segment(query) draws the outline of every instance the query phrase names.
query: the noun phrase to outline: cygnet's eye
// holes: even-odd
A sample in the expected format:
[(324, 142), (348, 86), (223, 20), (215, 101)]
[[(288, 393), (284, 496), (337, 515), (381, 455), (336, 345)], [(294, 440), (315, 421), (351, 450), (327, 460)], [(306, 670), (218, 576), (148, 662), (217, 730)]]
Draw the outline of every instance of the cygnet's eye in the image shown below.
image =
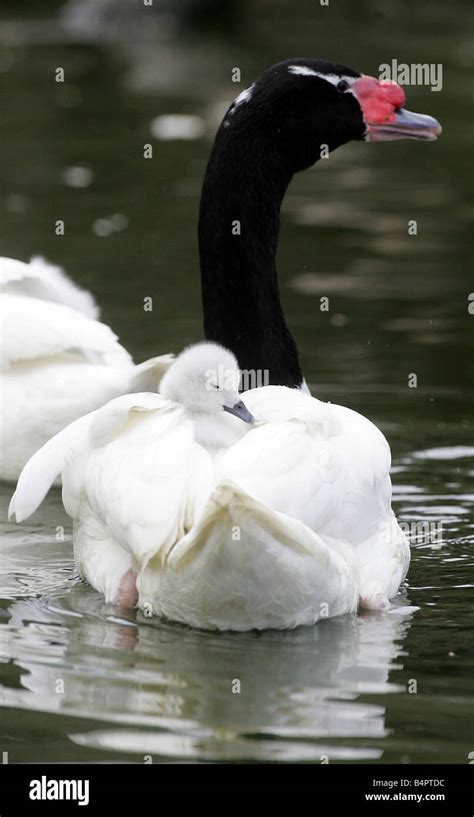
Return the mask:
[(345, 80), (341, 80), (337, 85), (336, 87), (338, 91), (342, 93), (348, 90), (350, 86), (349, 87), (349, 83)]

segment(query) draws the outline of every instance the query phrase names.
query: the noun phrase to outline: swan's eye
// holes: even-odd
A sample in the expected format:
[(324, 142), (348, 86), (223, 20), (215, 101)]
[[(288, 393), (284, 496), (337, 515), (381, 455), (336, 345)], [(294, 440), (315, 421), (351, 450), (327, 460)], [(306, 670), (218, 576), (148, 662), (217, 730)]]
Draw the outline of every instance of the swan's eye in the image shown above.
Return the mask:
[(348, 90), (350, 86), (349, 87), (349, 83), (345, 80), (341, 80), (337, 85), (336, 87), (338, 91), (342, 93)]

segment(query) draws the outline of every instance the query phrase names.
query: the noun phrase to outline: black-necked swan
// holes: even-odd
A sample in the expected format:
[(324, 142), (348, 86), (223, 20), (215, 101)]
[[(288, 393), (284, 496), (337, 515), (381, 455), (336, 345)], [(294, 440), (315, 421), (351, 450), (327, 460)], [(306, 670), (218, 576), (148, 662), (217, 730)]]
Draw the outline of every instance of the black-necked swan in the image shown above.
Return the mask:
[(161, 376), (171, 363), (172, 356), (164, 355), (136, 365), (110, 328), (98, 320), (100, 311), (92, 295), (72, 282), (60, 268), (47, 263), (42, 258), (34, 258), (28, 263), (9, 258), (0, 258), (0, 312), (2, 320), (2, 338), (0, 364), (0, 388), (2, 396), (0, 407), (1, 444), (0, 449), (0, 480), (16, 481), (25, 463), (51, 437), (75, 419), (121, 394), (157, 388)]
[(352, 140), (381, 141), (404, 139), (434, 140), (442, 128), (432, 117), (409, 112), (402, 108), (406, 98), (403, 89), (395, 83), (382, 82), (344, 66), (312, 59), (290, 59), (269, 68), (232, 102), (218, 130), (205, 175), (200, 205), (199, 238), (205, 337), (233, 350), (242, 369), (269, 373), (270, 384), (301, 386), (303, 381), (296, 344), (287, 326), (280, 302), (275, 262), (280, 223), (280, 205), (293, 175), (313, 165), (329, 152)]
[[(113, 403), (98, 412), (92, 433), (86, 418), (78, 421), (42, 449), (25, 468), (10, 509), (20, 521), (35, 510), (57, 472), (62, 469), (66, 507), (75, 521), (75, 538), (83, 553), (89, 548), (87, 564), (80, 565), (84, 576), (111, 601), (120, 597), (120, 576), (127, 576), (142, 608), (194, 626), (213, 629), (288, 628), (355, 610), (358, 605), (384, 609), (396, 593), (409, 567), (409, 545), (391, 509), (390, 449), (383, 435), (370, 421), (350, 409), (322, 402), (306, 393), (296, 346), (286, 324), (279, 298), (275, 261), (281, 201), (293, 174), (315, 163), (326, 149), (330, 151), (351, 140), (435, 139), (441, 128), (434, 119), (403, 110), (404, 94), (399, 85), (380, 82), (343, 66), (316, 60), (292, 59), (268, 69), (230, 106), (218, 131), (203, 185), (199, 229), (205, 335), (233, 351), (242, 370), (267, 378), (271, 385), (247, 391), (241, 396), (255, 420), (239, 440), (221, 450), (216, 459), (189, 456), (184, 434), (167, 432), (165, 420), (154, 408), (162, 398), (150, 395), (131, 421), (122, 411), (108, 436), (109, 416), (114, 416)], [(104, 587), (103, 571), (112, 581)]]

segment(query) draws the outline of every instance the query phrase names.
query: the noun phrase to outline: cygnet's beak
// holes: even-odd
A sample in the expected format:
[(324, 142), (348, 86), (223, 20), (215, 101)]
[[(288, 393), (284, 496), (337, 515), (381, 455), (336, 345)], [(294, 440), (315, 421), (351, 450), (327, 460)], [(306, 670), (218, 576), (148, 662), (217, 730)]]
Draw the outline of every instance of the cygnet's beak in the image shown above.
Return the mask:
[(251, 423), (256, 421), (245, 405), (242, 400), (231, 406), (224, 405), (223, 407), (224, 411), (234, 415), (246, 423)]

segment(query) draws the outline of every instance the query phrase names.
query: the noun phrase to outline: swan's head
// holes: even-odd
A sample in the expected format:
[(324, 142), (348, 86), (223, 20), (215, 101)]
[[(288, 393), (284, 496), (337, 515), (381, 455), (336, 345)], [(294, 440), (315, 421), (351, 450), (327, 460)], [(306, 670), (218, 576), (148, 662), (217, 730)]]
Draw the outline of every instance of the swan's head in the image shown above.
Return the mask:
[(160, 391), (163, 396), (182, 405), (193, 414), (217, 415), (223, 411), (235, 416), (247, 423), (252, 423), (254, 419), (242, 401), (238, 392), (240, 377), (240, 372), (236, 358), (230, 351), (215, 343), (200, 343), (187, 348), (179, 356), (163, 377), (160, 384)]
[(343, 65), (310, 58), (295, 58), (276, 64), (265, 71), (246, 89), (240, 93), (229, 108), (223, 122), (220, 134), (222, 139), (229, 139), (243, 152), (248, 136), (254, 143), (260, 143), (267, 154), (273, 148), (290, 174), (308, 167), (334, 149), (352, 140), (389, 141), (407, 138), (428, 141), (435, 140), (441, 131), (439, 123), (433, 117), (404, 110), (405, 94), (401, 86), (392, 81), (380, 80)]

